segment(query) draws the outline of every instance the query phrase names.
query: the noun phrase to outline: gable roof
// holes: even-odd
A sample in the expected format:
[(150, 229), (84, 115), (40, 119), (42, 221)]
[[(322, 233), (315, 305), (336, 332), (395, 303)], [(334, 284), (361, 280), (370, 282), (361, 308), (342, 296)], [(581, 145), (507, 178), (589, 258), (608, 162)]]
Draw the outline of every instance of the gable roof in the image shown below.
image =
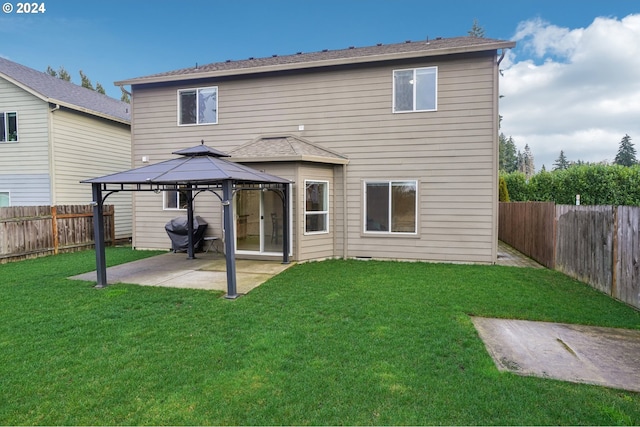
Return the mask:
[(284, 135), (282, 136), (266, 136), (258, 138), (248, 143), (234, 149), (228, 153), (233, 157), (229, 160), (240, 162), (262, 162), (285, 161), (309, 161), (319, 163), (342, 164), (347, 164), (349, 161), (347, 157), (335, 152), (319, 146), (303, 138), (290, 135)]
[(403, 43), (371, 46), (358, 48), (354, 47), (338, 50), (324, 50), (319, 52), (307, 53), (299, 52), (295, 54), (282, 56), (274, 55), (270, 57), (241, 60), (219, 62), (115, 82), (115, 85), (129, 85), (175, 81), (215, 77), (311, 68), (350, 64), (395, 60), (464, 53), (488, 51), (513, 48), (516, 42), (493, 39), (474, 37), (457, 37), (417, 41), (407, 41)]
[(0, 78), (3, 78), (36, 96), (44, 101), (60, 105), (75, 110), (116, 121), (128, 124), (130, 123), (129, 104), (47, 74), (0, 57)]

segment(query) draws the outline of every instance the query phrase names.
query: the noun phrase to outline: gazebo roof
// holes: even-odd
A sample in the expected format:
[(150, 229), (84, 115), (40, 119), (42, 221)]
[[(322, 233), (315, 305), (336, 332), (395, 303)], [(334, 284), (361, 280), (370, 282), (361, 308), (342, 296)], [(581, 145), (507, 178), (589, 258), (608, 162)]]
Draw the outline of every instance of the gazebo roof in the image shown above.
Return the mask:
[(229, 180), (240, 183), (268, 183), (285, 184), (291, 181), (221, 158), (230, 156), (203, 144), (172, 153), (182, 156), (181, 157), (129, 170), (82, 181), (83, 183), (114, 184), (173, 184), (177, 185), (188, 184), (214, 184)]

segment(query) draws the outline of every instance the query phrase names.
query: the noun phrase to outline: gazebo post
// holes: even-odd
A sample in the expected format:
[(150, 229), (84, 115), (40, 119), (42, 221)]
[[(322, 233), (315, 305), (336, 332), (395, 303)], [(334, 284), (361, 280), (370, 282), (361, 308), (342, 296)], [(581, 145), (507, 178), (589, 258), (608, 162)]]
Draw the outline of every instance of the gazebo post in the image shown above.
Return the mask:
[(227, 278), (227, 293), (224, 298), (230, 299), (234, 299), (238, 297), (236, 286), (236, 270), (235, 259), (234, 242), (235, 238), (233, 230), (233, 221), (234, 217), (233, 210), (233, 182), (230, 178), (222, 181), (223, 198), (222, 202), (223, 208), (225, 241), (225, 251)]
[(188, 236), (188, 247), (187, 249), (188, 259), (195, 259), (194, 252), (193, 231), (194, 233), (193, 226), (194, 214), (193, 209), (192, 184), (187, 184), (186, 194), (187, 198), (187, 218), (188, 226), (187, 224)]
[(103, 204), (101, 184), (97, 183), (92, 183), (93, 203), (93, 218), (96, 264), (96, 269), (97, 281), (96, 288), (102, 288), (107, 285), (106, 268), (105, 245), (104, 227)]

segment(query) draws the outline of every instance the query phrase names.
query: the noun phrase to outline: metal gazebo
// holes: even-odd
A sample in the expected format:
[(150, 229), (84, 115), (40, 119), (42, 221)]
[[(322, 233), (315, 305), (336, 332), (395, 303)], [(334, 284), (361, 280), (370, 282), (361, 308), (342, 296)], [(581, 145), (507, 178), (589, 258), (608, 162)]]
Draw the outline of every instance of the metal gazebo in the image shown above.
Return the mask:
[(187, 252), (189, 258), (194, 258), (193, 233), (193, 199), (202, 192), (211, 192), (219, 198), (223, 207), (223, 216), (227, 281), (227, 291), (226, 298), (237, 298), (233, 218), (233, 191), (239, 187), (272, 190), (282, 195), (283, 207), (283, 263), (289, 263), (289, 185), (292, 181), (265, 173), (225, 159), (229, 155), (205, 145), (203, 140), (200, 145), (173, 152), (181, 157), (150, 165), (83, 181), (92, 184), (94, 233), (96, 253), (97, 282), (96, 287), (101, 288), (107, 285), (103, 210), (105, 199), (113, 193), (124, 191), (167, 191), (179, 188), (187, 194), (187, 215), (189, 243)]

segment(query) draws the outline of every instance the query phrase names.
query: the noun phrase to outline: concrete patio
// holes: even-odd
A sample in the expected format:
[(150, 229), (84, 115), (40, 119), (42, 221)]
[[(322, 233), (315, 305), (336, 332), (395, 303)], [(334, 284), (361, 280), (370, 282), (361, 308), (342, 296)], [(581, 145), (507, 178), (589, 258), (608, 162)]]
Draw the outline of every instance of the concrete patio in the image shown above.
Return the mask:
[[(126, 283), (147, 286), (159, 286), (192, 289), (227, 291), (225, 255), (212, 251), (204, 253), (197, 253), (195, 259), (188, 260), (186, 253), (168, 253), (108, 268), (107, 273), (107, 284)], [(245, 294), (287, 268), (293, 264), (284, 264), (280, 261), (248, 260), (236, 259), (237, 291), (241, 294)], [(498, 255), (498, 265), (540, 268), (545, 268), (502, 242), (499, 242)], [(70, 277), (77, 280), (96, 281), (96, 271)]]
[[(226, 264), (224, 255), (212, 252), (204, 253), (197, 253), (195, 259), (187, 260), (187, 254), (180, 253), (168, 253), (107, 268), (107, 284), (126, 283), (147, 286), (159, 286), (192, 289), (227, 291)], [(293, 264), (283, 264), (279, 261), (246, 260), (236, 259), (237, 290), (239, 294), (245, 294), (287, 268)], [(70, 277), (73, 279), (91, 281), (96, 281), (96, 271)]]

